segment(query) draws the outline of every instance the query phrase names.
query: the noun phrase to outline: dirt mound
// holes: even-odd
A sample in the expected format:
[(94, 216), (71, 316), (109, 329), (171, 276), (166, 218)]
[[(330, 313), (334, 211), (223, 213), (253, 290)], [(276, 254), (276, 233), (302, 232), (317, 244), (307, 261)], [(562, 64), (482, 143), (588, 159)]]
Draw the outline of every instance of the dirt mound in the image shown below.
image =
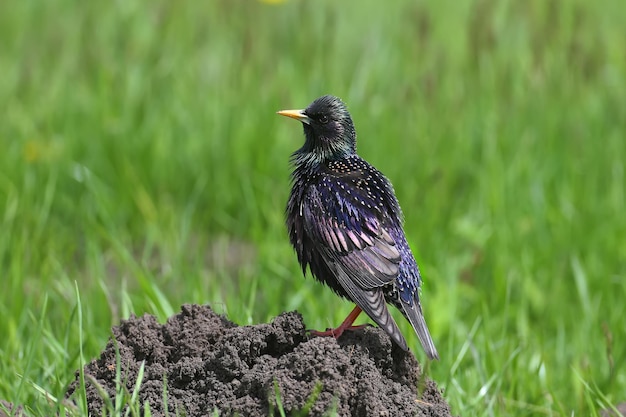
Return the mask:
[[(308, 338), (301, 315), (295, 312), (284, 313), (274, 319), (272, 323), (240, 327), (214, 312), (208, 306), (184, 305), (181, 312), (161, 326), (153, 316), (133, 317), (113, 329), (114, 339), (110, 340), (101, 356), (86, 366), (88, 403), (90, 415), (100, 415), (105, 403), (93, 382), (96, 381), (112, 400), (116, 394), (116, 344), (120, 355), (121, 379), (129, 393), (133, 391), (141, 364), (145, 360), (145, 368), (139, 396), (141, 404), (149, 403), (152, 415), (165, 415), (163, 381), (167, 382), (167, 405), (169, 413), (192, 416), (210, 415), (217, 409), (221, 415), (264, 416), (273, 413), (279, 415), (276, 391), (287, 416), (303, 411), (302, 415), (322, 415), (332, 409), (342, 416), (409, 416), (450, 416), (449, 408), (433, 381), (420, 381), (420, 369), (413, 355), (397, 348), (383, 331), (372, 327), (346, 333), (337, 341), (332, 338)], [(67, 392), (69, 398), (78, 386), (78, 377)], [(419, 384), (424, 388), (420, 396), (416, 391)]]

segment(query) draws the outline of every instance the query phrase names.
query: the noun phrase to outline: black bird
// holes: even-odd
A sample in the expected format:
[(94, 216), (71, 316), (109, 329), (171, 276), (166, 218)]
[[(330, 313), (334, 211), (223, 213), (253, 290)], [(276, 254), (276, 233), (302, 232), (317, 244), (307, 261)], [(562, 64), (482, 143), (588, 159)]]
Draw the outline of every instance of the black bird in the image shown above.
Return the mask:
[(313, 334), (339, 336), (351, 326), (362, 310), (373, 319), (403, 350), (408, 350), (407, 343), (387, 308), (386, 302), (395, 305), (413, 326), (429, 358), (439, 358), (424, 319), (419, 298), (421, 279), (419, 270), (403, 231), (403, 216), (392, 186), (385, 176), (356, 154), (356, 132), (346, 105), (337, 97), (327, 95), (317, 99), (304, 110), (284, 110), (277, 113), (303, 122), (305, 144), (292, 155), (292, 188), (287, 207), (287, 224), (290, 240), (296, 252), (304, 274), (308, 266), (315, 278), (327, 285), (339, 295), (354, 302), (356, 307), (338, 328)]

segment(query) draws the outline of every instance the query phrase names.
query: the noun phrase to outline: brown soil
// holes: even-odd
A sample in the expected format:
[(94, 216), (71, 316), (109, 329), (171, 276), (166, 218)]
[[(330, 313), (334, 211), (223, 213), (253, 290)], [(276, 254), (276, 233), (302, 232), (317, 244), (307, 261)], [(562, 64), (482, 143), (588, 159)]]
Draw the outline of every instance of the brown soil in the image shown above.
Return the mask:
[[(383, 331), (373, 327), (347, 332), (338, 341), (332, 338), (308, 338), (301, 315), (295, 312), (283, 313), (270, 323), (251, 326), (239, 326), (212, 311), (208, 306), (184, 305), (181, 312), (161, 326), (153, 316), (133, 317), (113, 329), (114, 339), (110, 340), (100, 357), (86, 366), (88, 403), (90, 415), (100, 415), (104, 404), (95, 382), (113, 399), (116, 391), (116, 345), (119, 350), (122, 380), (128, 392), (133, 391), (141, 364), (145, 360), (145, 369), (139, 397), (141, 404), (149, 403), (153, 417), (165, 415), (163, 381), (167, 381), (167, 404), (169, 415), (205, 416), (218, 410), (221, 415), (264, 416), (278, 413), (276, 386), (286, 415), (305, 415), (320, 416), (333, 410), (341, 416), (449, 416), (451, 411), (432, 380), (421, 381), (420, 369), (413, 355), (397, 348)], [(68, 391), (68, 399), (78, 387), (78, 376)], [(416, 393), (418, 385), (422, 387), (421, 394)]]

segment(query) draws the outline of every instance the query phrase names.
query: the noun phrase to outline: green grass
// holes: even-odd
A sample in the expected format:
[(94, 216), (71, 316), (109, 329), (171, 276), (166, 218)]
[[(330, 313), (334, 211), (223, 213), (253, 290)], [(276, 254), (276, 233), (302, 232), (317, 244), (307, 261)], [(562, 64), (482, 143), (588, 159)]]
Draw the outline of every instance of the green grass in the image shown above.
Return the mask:
[[(347, 101), (359, 132), (359, 152), (393, 181), (406, 217), (406, 231), (425, 278), (422, 302), (441, 357), (428, 372), (444, 389), (454, 413), (466, 416), (532, 415), (597, 416), (601, 408), (626, 400), (626, 302), (626, 110), (626, 8), (620, 0), (581, 1), (347, 2), (290, 0), (274, 6), (251, 0), (196, 2), (140, 1), (96, 2), (8, 0), (0, 3), (0, 275), (0, 398), (25, 405), (31, 415), (49, 415), (56, 408), (40, 392), (61, 398), (83, 360), (95, 358), (108, 340), (110, 327), (132, 314), (152, 313), (164, 320), (183, 303), (208, 303), (240, 324), (263, 322), (285, 310), (299, 309), (312, 329), (337, 324), (352, 308), (310, 279), (303, 279), (285, 232), (283, 212), (289, 189), (288, 155), (302, 143), (301, 127), (274, 114), (277, 109), (305, 106), (320, 94), (333, 93)], [(407, 323), (398, 320), (420, 359), (425, 358)]]

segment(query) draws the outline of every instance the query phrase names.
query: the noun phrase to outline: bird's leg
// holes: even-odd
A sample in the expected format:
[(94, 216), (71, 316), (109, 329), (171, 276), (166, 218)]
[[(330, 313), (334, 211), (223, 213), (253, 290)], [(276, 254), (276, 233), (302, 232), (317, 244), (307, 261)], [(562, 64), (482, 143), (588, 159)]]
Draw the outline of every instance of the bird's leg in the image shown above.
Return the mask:
[(363, 328), (369, 325), (365, 324), (356, 326), (351, 326), (363, 310), (359, 306), (355, 306), (355, 307), (347, 317), (337, 328), (333, 329), (329, 329), (322, 332), (314, 330), (311, 330), (310, 333), (315, 336), (332, 336), (336, 339), (342, 335), (345, 330), (355, 330)]

